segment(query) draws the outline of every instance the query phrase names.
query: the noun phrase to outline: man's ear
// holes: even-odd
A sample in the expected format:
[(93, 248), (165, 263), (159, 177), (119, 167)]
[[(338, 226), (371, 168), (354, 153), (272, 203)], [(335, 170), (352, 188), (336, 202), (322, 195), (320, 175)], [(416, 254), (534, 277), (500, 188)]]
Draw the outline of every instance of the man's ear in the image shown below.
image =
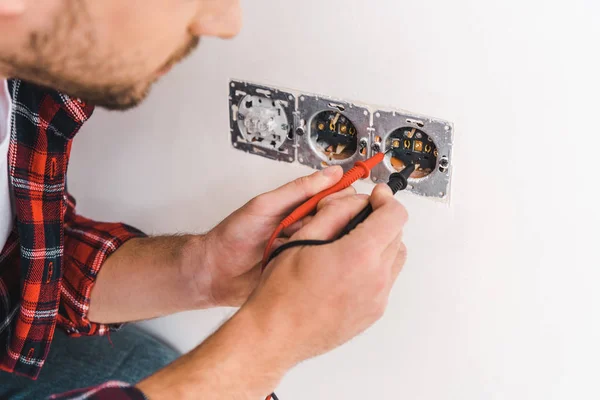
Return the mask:
[(0, 18), (5, 17), (9, 17), (16, 16), (20, 15), (24, 13), (26, 8), (26, 0), (0, 0)]

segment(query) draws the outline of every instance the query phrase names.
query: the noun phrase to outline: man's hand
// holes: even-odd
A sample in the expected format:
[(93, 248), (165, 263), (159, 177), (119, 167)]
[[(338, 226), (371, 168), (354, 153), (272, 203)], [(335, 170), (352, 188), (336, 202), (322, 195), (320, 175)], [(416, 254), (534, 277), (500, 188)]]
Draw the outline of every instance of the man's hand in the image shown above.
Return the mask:
[[(388, 186), (380, 185), (375, 190), (370, 200), (374, 210), (372, 215), (347, 236), (329, 245), (316, 247), (293, 248), (283, 253), (268, 266), (258, 287), (241, 310), (216, 333), (195, 350), (138, 385), (145, 395), (156, 400), (165, 398), (258, 399), (272, 391), (286, 372), (297, 363), (333, 349), (365, 330), (383, 315), (391, 288), (405, 262), (406, 249), (402, 241), (403, 228), (407, 218), (406, 210), (395, 200)], [(292, 236), (291, 240), (316, 239), (333, 239), (342, 229), (367, 203), (367, 196), (347, 195), (331, 199), (323, 204), (316, 216)]]
[[(188, 271), (197, 285), (199, 294), (210, 293), (216, 306), (241, 306), (258, 284), (261, 272), (260, 263), (267, 241), (279, 223), (295, 208), (316, 194), (334, 185), (341, 179), (343, 172), (341, 167), (331, 167), (285, 185), (271, 192), (256, 197), (226, 219), (206, 235), (198, 240), (198, 252), (197, 256), (191, 257)], [(287, 229), (283, 234), (289, 237), (311, 218), (309, 218)], [(337, 196), (356, 193), (350, 188)], [(287, 239), (283, 238), (274, 245), (280, 245)]]
[[(378, 185), (374, 191), (370, 201), (374, 209), (373, 214), (348, 235), (330, 245), (289, 249), (274, 260), (268, 267), (260, 285), (245, 307), (271, 329), (278, 331), (280, 336), (286, 338), (288, 352), (296, 351), (296, 362), (330, 351), (365, 330), (383, 315), (392, 286), (405, 263), (406, 249), (402, 240), (403, 228), (407, 220), (407, 213), (403, 206), (395, 200), (391, 190), (385, 185)], [(333, 240), (356, 214), (367, 205), (369, 198), (358, 194), (330, 200), (308, 224), (292, 236), (291, 240)]]
[[(304, 177), (271, 192), (259, 196), (234, 213), (206, 235), (171, 236), (135, 239), (124, 244), (104, 262), (92, 291), (88, 317), (91, 321), (99, 323), (127, 322), (153, 318), (187, 310), (208, 308), (218, 306), (239, 306), (245, 302), (258, 283), (260, 276), (259, 262), (267, 241), (278, 224), (297, 206), (315, 194), (337, 183), (343, 175), (341, 167), (332, 167), (309, 176)], [(311, 219), (307, 218), (286, 230), (284, 234), (291, 235)], [(351, 187), (344, 191), (329, 197), (329, 199), (355, 193)]]

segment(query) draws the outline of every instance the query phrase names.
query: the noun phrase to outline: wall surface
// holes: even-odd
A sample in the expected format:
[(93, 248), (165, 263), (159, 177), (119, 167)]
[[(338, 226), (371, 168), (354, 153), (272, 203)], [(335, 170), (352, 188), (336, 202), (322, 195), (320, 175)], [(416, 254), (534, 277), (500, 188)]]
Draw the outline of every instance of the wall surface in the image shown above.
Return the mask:
[[(452, 206), (448, 207), (408, 195), (399, 196), (412, 215), (405, 234), (410, 259), (394, 290), (386, 317), (368, 332), (335, 352), (303, 364), (288, 375), (278, 391), (283, 400), (326, 399), (557, 399), (600, 398), (596, 381), (600, 356), (598, 315), (600, 268), (598, 253), (598, 125), (598, 50), (600, 6), (596, 0), (451, 0), (306, 0), (298, 1), (244, 0), (246, 24), (240, 37), (230, 42), (206, 39), (197, 53), (156, 86), (150, 99), (141, 107), (126, 114), (98, 112), (76, 139), (70, 171), (70, 188), (78, 198), (81, 212), (93, 218), (126, 221), (154, 234), (206, 231), (250, 198), (311, 171), (302, 167), (282, 164), (235, 151), (228, 142), (227, 81), (234, 77), (396, 107), (453, 121), (456, 128)], [(185, 313), (144, 324), (181, 350), (192, 349), (232, 313), (229, 309)], [(362, 182), (358, 189), (367, 193), (371, 186)], [(218, 163), (208, 176), (201, 172)]]

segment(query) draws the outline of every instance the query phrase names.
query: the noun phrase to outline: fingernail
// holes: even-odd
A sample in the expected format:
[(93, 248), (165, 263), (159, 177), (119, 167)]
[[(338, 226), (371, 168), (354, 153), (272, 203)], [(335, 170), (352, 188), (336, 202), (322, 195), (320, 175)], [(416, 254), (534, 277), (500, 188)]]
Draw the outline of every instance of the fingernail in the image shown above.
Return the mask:
[(331, 166), (329, 167), (328, 167), (322, 171), (324, 175), (329, 177), (332, 176), (336, 175), (338, 169), (342, 167), (336, 166)]

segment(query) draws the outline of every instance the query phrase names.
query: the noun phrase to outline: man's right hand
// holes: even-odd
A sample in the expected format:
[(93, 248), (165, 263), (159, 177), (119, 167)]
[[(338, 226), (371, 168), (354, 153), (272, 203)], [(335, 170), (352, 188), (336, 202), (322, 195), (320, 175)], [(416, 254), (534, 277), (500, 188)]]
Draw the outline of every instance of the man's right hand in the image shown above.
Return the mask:
[[(375, 211), (367, 220), (348, 235), (330, 245), (288, 249), (268, 266), (262, 282), (246, 306), (271, 329), (278, 332), (287, 343), (289, 355), (297, 362), (322, 354), (344, 343), (366, 329), (383, 315), (391, 288), (405, 261), (406, 249), (402, 241), (402, 234), (407, 215), (403, 206), (395, 200), (389, 188), (381, 184), (375, 190), (370, 200)], [(290, 241), (311, 239), (326, 240), (335, 238), (357, 213), (367, 205), (369, 197), (360, 195), (352, 195), (326, 202), (318, 213), (308, 224), (291, 237)]]
[[(403, 267), (406, 257), (406, 249), (402, 241), (403, 228), (408, 216), (404, 207), (397, 202), (386, 185), (378, 185), (369, 199), (375, 211), (368, 219), (348, 235), (330, 245), (289, 249), (273, 260), (267, 268), (259, 286), (241, 310), (216, 333), (191, 353), (138, 385), (150, 399), (179, 398), (246, 399), (254, 399), (271, 392), (286, 372), (299, 362), (332, 350), (364, 331), (383, 315), (393, 283)], [(326, 199), (313, 219), (292, 236), (291, 240), (319, 239), (324, 240), (333, 239), (359, 211), (367, 205), (369, 198), (360, 194)]]

